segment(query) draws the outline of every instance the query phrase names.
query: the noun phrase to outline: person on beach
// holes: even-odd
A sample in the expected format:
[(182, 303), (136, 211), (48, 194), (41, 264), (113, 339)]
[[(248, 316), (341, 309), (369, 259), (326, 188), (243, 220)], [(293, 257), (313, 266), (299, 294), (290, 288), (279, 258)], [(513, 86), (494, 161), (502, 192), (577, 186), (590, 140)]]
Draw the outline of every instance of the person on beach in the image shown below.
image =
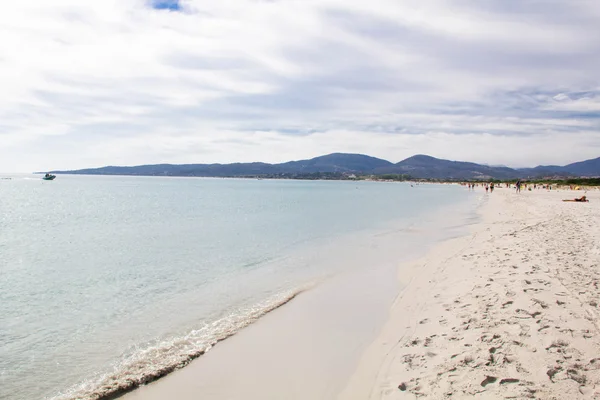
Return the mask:
[(562, 200), (565, 202), (589, 202), (589, 199), (588, 201), (585, 195), (580, 198), (576, 198), (572, 200)]
[(490, 193), (493, 193), (494, 189), (494, 185), (493, 181), (490, 185)]
[(516, 183), (516, 191), (518, 194), (521, 190), (521, 180), (518, 180)]

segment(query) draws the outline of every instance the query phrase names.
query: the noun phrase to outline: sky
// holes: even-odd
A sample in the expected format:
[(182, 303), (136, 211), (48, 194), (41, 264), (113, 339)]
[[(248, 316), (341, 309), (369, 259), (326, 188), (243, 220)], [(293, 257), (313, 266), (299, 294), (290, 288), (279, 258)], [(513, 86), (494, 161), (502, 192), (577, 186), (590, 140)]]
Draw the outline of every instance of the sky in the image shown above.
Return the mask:
[(155, 163), (276, 162), (309, 158), (333, 152), (362, 153), (396, 162), (418, 153), (442, 158), (516, 167), (568, 163), (600, 156), (600, 0), (280, 0), (23, 0), (3, 2), (0, 18), (0, 172), (22, 172)]

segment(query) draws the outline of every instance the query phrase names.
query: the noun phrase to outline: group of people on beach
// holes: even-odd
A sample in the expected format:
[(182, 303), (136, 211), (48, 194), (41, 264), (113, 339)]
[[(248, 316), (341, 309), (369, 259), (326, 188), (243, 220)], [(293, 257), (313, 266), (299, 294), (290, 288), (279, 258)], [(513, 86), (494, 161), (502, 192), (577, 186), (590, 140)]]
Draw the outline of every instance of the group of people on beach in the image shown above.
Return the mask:
[[(548, 184), (528, 184), (523, 181), (519, 179), (514, 184), (506, 182), (502, 183), (489, 182), (491, 183), (483, 182), (475, 183), (471, 182), (467, 182), (462, 184), (463, 186), (467, 186), (470, 190), (474, 190), (475, 188), (480, 186), (484, 188), (488, 192), (493, 192), (494, 188), (500, 187), (509, 188), (514, 188), (516, 193), (520, 193), (522, 190), (543, 189), (548, 190), (552, 190), (552, 185)], [(571, 190), (575, 189), (576, 191), (580, 187), (571, 187)]]
[[(528, 185), (519, 179), (516, 183), (515, 186), (516, 193), (517, 193), (521, 192), (522, 187), (523, 188), (530, 191), (532, 190), (531, 185), (531, 184)], [(533, 185), (533, 189), (542, 189), (540, 188), (551, 190), (551, 185), (539, 185), (535, 183)]]
[[(528, 184), (519, 179), (514, 185), (514, 186), (510, 183), (496, 183), (492, 182), (488, 183), (484, 182), (477, 183), (469, 182), (461, 183), (461, 185), (466, 186), (471, 190), (475, 190), (476, 187), (481, 186), (485, 189), (486, 193), (492, 193), (495, 187), (502, 187), (502, 185), (507, 188), (514, 188), (516, 193), (520, 193), (522, 189), (531, 191), (533, 189), (541, 189), (552, 190), (552, 184)], [(570, 199), (566, 199), (562, 201), (566, 202), (590, 202), (585, 195), (578, 198)], [(580, 190), (580, 186), (570, 186), (569, 189), (572, 190)], [(555, 189), (560, 189), (560, 187), (556, 187)]]
[[(481, 183), (482, 186), (484, 186), (486, 192), (493, 192), (495, 187), (495, 183), (493, 182), (489, 183)], [(466, 183), (467, 187), (471, 190), (474, 190), (476, 186), (479, 186), (480, 184), (473, 183), (469, 182)]]
[(538, 189), (546, 189), (551, 190), (551, 185), (547, 185), (527, 184), (521, 180), (517, 180), (516, 183), (512, 184), (507, 182), (503, 183), (487, 182), (476, 183), (470, 182), (462, 183), (465, 185), (471, 190), (473, 190), (477, 187), (482, 186), (486, 192), (492, 193), (495, 188), (499, 187), (510, 188), (514, 188), (516, 193), (520, 193), (523, 189), (527, 190)]

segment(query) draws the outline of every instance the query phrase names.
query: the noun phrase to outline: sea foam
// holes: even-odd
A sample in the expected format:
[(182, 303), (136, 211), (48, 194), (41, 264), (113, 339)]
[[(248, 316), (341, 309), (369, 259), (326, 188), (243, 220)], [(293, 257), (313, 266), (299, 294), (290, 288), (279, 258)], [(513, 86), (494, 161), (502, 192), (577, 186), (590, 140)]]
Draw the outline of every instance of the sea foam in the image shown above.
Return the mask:
[(53, 400), (107, 400), (116, 398), (142, 385), (149, 383), (185, 366), (208, 351), (216, 344), (234, 335), (242, 329), (257, 321), (261, 317), (289, 302), (309, 287), (305, 286), (292, 291), (288, 291), (271, 297), (254, 305), (229, 314), (188, 333), (183, 336), (161, 341), (158, 343), (141, 347), (130, 355), (126, 356), (109, 372), (83, 382), (49, 399)]

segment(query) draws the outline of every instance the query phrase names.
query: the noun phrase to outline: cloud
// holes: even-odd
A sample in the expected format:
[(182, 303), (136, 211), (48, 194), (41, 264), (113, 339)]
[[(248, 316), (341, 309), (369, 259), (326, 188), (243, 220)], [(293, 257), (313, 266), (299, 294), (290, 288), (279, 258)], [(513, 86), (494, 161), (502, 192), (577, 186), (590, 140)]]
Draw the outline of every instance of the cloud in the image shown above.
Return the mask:
[(536, 2), (509, 0), (424, 0), (414, 4), (389, 0), (293, 0), (281, 1), (225, 0), (216, 3), (199, 0), (106, 0), (23, 0), (4, 4), (0, 19), (0, 45), (0, 171), (24, 171), (114, 164), (253, 161), (287, 161), (337, 151), (360, 152), (397, 161), (418, 152), (453, 159), (522, 166), (564, 163), (600, 155), (600, 84), (596, 76), (600, 66), (600, 37), (594, 34), (600, 13), (600, 3), (589, 0)]

